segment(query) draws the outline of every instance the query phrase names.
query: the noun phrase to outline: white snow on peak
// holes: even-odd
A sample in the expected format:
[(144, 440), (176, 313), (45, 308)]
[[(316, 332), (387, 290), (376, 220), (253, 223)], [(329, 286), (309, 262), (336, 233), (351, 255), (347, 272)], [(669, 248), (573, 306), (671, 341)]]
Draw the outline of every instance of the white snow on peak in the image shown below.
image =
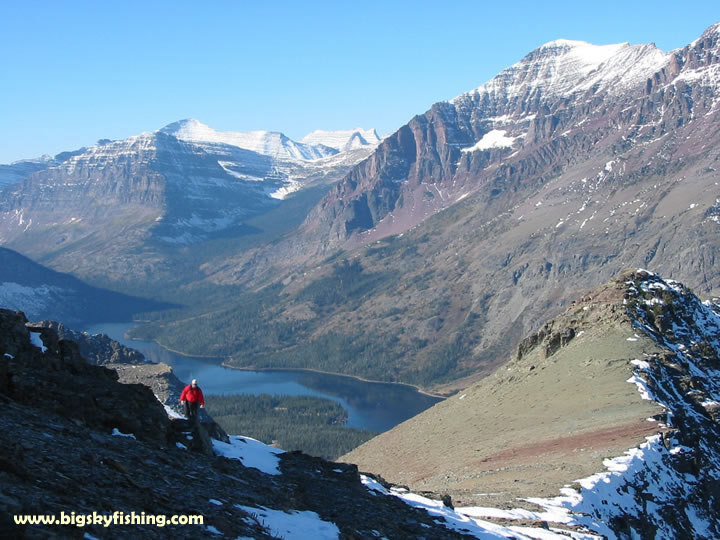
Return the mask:
[(181, 140), (197, 144), (223, 144), (241, 148), (278, 159), (308, 161), (313, 161), (337, 153), (334, 149), (293, 141), (282, 133), (269, 131), (233, 132), (228, 131), (224, 132), (218, 131), (194, 119), (186, 119), (171, 124), (160, 130), (160, 132), (172, 135)]
[(690, 45), (690, 47), (695, 47), (698, 43), (704, 39), (711, 37), (714, 35), (720, 35), (720, 21), (707, 28), (699, 38), (693, 41)]
[(361, 128), (356, 128), (352, 130), (341, 130), (333, 131), (317, 130), (310, 133), (303, 137), (299, 142), (312, 145), (323, 145), (341, 151), (345, 151), (375, 145), (381, 141), (375, 129), (366, 130)]
[(558, 56), (562, 56), (567, 55), (576, 59), (586, 66), (596, 67), (607, 60), (622, 48), (630, 45), (627, 43), (604, 45), (596, 45), (583, 41), (563, 39), (558, 39), (547, 43), (538, 48), (536, 52), (549, 50), (556, 51)]
[(60, 165), (60, 167), (67, 167), (71, 169), (82, 163), (91, 162), (96, 162), (105, 158), (116, 158), (120, 156), (147, 153), (151, 153), (155, 151), (155, 135), (150, 132), (144, 132), (137, 135), (121, 140), (114, 141), (104, 144), (97, 144), (89, 148), (80, 154), (74, 155)]
[(630, 87), (643, 81), (664, 66), (669, 61), (669, 53), (665, 53), (653, 45), (631, 45), (627, 43), (607, 45), (594, 45), (586, 42), (561, 39), (545, 44), (477, 89), (457, 97), (450, 102), (456, 104), (476, 94), (483, 95), (503, 101), (519, 98), (526, 100), (536, 97), (569, 95), (592, 88), (603, 88), (612, 93), (620, 93)]
[(43, 164), (51, 162), (53, 159), (53, 157), (47, 154), (44, 154), (35, 158), (23, 159), (11, 162), (10, 165), (33, 164)]
[(673, 82), (676, 83), (682, 81), (691, 85), (712, 86), (717, 86), (720, 82), (720, 65), (716, 64), (709, 64), (711, 65), (702, 66), (696, 69), (690, 70), (685, 70), (676, 77)]

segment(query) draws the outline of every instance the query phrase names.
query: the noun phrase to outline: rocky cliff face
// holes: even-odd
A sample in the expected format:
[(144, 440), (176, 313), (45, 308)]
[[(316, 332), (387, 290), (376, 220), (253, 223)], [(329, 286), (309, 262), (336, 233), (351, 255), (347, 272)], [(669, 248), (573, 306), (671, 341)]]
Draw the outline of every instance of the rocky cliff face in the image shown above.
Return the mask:
[[(377, 150), (334, 188), (309, 215), (301, 230), (325, 249), (366, 244), (390, 234), (401, 233), (469, 196), (478, 226), (508, 216), (502, 228), (513, 231), (517, 241), (498, 243), (496, 234), (489, 236), (482, 247), (491, 251), (516, 251), (531, 236), (552, 234), (555, 245), (571, 243), (573, 252), (589, 252), (597, 246), (612, 253), (628, 241), (647, 248), (631, 264), (651, 264), (658, 254), (649, 247), (660, 243), (664, 249), (662, 270), (669, 275), (685, 269), (684, 279), (707, 290), (718, 285), (708, 265), (717, 252), (712, 225), (706, 220), (715, 213), (718, 149), (719, 36), (716, 24), (685, 49), (664, 53), (651, 45), (594, 46), (586, 43), (560, 40), (541, 47), (479, 88), (433, 107), (384, 140)], [(669, 223), (698, 238), (705, 261), (693, 256), (693, 280), (681, 247), (669, 231), (659, 230)], [(601, 236), (612, 237), (606, 246)]]
[(0, 391), (8, 399), (15, 403), (49, 411), (94, 429), (118, 429), (124, 433), (133, 433), (138, 439), (162, 445), (167, 443), (171, 433), (169, 420), (163, 408), (147, 387), (140, 385), (123, 386), (117, 383), (117, 374), (108, 368), (88, 364), (79, 352), (79, 348), (74, 342), (62, 339), (52, 329), (43, 327), (28, 327), (22, 313), (3, 310), (1, 335), (3, 351)]
[(479, 505), (475, 515), (508, 519), (552, 520), (567, 525), (581, 525), (608, 537), (717, 537), (720, 458), (718, 410), (720, 406), (720, 310), (717, 304), (701, 302), (678, 282), (665, 281), (646, 271), (624, 273), (606, 285), (583, 296), (562, 314), (522, 341), (514, 358), (491, 376), (365, 444), (342, 458), (416, 490), (426, 489), (450, 493), (458, 506)]
[[(484, 85), (449, 102), (437, 104), (386, 139), (368, 160), (358, 166), (322, 201), (305, 223), (308, 232), (321, 228), (323, 237), (329, 234), (332, 244), (343, 244), (354, 235), (372, 231), (364, 241), (409, 228), (462, 197), (477, 191), (509, 209), (514, 203), (510, 193), (520, 191), (528, 195), (582, 161), (587, 169), (600, 168), (612, 158), (626, 162), (623, 172), (615, 176), (651, 175), (640, 163), (628, 162), (640, 149), (662, 137), (670, 136), (662, 152), (655, 147), (641, 153), (656, 160), (669, 149), (689, 151), (685, 135), (700, 136), (696, 130), (713, 129), (717, 91), (718, 25), (707, 30), (700, 39), (682, 50), (664, 53), (651, 45), (621, 45), (597, 46), (562, 39), (543, 46)], [(694, 128), (675, 133), (692, 123)], [(428, 190), (434, 197), (422, 196)]]
[(60, 340), (72, 341), (77, 344), (80, 355), (88, 362), (93, 365), (121, 364), (140, 365), (147, 363), (143, 354), (136, 350), (125, 346), (103, 334), (90, 335), (85, 332), (78, 332), (57, 321), (42, 321), (28, 325), (32, 328), (47, 328), (55, 332)]
[[(56, 321), (41, 321), (25, 324), (32, 331), (45, 332), (49, 329), (53, 340), (56, 334), (58, 340), (71, 342), (76, 346), (81, 357), (89, 364), (108, 368), (116, 373), (118, 382), (131, 385), (141, 385), (151, 389), (153, 394), (164, 406), (167, 412), (176, 418), (184, 415), (184, 409), (179, 400), (182, 391), (187, 383), (179, 380), (169, 365), (149, 361), (137, 350), (127, 347), (103, 334), (91, 334), (75, 331)], [(228, 443), (228, 435), (209, 415), (205, 410), (201, 409), (198, 417), (204, 430), (210, 437)], [(210, 443), (205, 436), (205, 447)]]

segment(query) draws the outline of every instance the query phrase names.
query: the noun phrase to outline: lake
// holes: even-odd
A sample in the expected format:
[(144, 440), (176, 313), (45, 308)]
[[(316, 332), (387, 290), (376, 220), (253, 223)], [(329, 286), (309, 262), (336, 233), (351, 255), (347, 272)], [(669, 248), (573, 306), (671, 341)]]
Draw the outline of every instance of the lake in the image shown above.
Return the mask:
[(340, 404), (348, 413), (348, 426), (380, 432), (386, 431), (437, 403), (441, 399), (426, 395), (407, 385), (363, 381), (352, 377), (299, 370), (275, 370), (255, 371), (231, 369), (221, 365), (222, 359), (201, 358), (178, 355), (164, 349), (153, 342), (136, 341), (125, 338), (125, 333), (137, 323), (105, 323), (85, 327), (84, 331), (92, 334), (103, 333), (125, 345), (141, 351), (149, 361), (169, 364), (178, 378), (186, 383), (196, 378), (205, 394), (234, 394), (309, 395), (330, 399)]

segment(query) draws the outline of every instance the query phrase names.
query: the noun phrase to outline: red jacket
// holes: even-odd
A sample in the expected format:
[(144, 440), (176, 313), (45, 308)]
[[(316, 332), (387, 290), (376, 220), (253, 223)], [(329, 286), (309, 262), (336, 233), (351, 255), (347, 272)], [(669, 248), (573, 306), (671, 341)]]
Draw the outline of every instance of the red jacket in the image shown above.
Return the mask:
[(187, 385), (182, 392), (180, 397), (180, 401), (199, 402), (204, 407), (204, 397), (201, 389), (198, 387), (193, 388), (192, 385)]

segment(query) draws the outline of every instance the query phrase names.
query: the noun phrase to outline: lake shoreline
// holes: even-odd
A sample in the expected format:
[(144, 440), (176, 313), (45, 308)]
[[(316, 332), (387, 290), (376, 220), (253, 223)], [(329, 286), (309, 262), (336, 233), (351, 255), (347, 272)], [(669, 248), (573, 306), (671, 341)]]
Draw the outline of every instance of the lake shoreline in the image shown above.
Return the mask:
[(445, 396), (433, 394), (410, 384), (384, 381), (374, 381), (353, 375), (348, 375), (313, 369), (273, 367), (264, 368), (230, 365), (230, 358), (222, 355), (199, 357), (172, 350), (153, 339), (138, 339), (132, 336), (131, 329), (138, 325), (138, 321), (130, 321), (123, 323), (99, 323), (95, 325), (86, 325), (82, 330), (92, 334), (104, 334), (128, 347), (139, 350), (148, 360), (169, 364), (178, 378), (184, 382), (196, 378), (201, 380), (206, 395), (218, 394), (257, 395), (307, 395), (319, 397), (339, 403), (348, 413), (348, 426), (382, 433), (401, 423), (443, 400)]
[(422, 395), (443, 400), (447, 399), (449, 396), (434, 394), (419, 387), (408, 383), (391, 382), (368, 379), (358, 376), (321, 370), (310, 368), (276, 367), (263, 368), (259, 367), (242, 367), (230, 365), (223, 361), (221, 364), (225, 368), (243, 371), (262, 372), (304, 372), (348, 378), (366, 383), (406, 387), (413, 390)]
[[(164, 345), (155, 339), (150, 341), (166, 351), (188, 358), (193, 358), (216, 359), (221, 361), (220, 365), (226, 368), (235, 370), (261, 372), (283, 371), (304, 372), (351, 378), (365, 383), (382, 384), (408, 387), (425, 396), (442, 400), (447, 399), (450, 395), (445, 395), (433, 393), (419, 386), (408, 383), (385, 381), (369, 379), (359, 376), (327, 371), (311, 368), (277, 367), (244, 367), (234, 366), (227, 363), (229, 357), (221, 356), (208, 356), (192, 354), (188, 354), (173, 349)], [(135, 341), (144, 341), (146, 340), (135, 339), (127, 335), (124, 338)]]

